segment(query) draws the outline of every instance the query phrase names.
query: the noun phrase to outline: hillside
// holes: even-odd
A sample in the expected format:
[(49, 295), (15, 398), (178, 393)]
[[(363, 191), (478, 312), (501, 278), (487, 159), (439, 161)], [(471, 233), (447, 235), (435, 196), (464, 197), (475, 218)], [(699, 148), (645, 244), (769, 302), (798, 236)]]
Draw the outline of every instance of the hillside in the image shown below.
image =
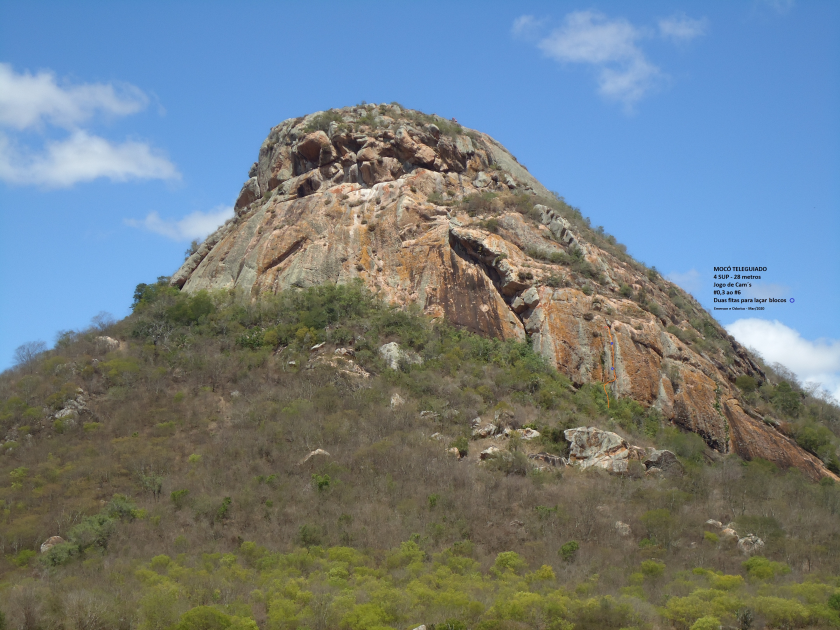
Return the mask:
[[(0, 628), (273, 629), (435, 629), (823, 628), (840, 627), (840, 487), (836, 483), (840, 409), (740, 347), (689, 296), (628, 256), (619, 244), (545, 189), (490, 137), (432, 117), (388, 106), (337, 110), (288, 121), (271, 132), (238, 202), (237, 217), (202, 244), (173, 277), (138, 285), (130, 317), (62, 335), (54, 349), (28, 358), (0, 376)], [(390, 158), (386, 133), (405, 138)], [(605, 387), (604, 376), (614, 364), (617, 378)], [(315, 133), (319, 152), (306, 148)]]
[(526, 341), (577, 386), (609, 381), (612, 393), (658, 409), (666, 419), (702, 436), (713, 450), (800, 468), (814, 480), (826, 475), (837, 481), (840, 463), (832, 458), (833, 473), (781, 431), (775, 411), (759, 409), (744, 399), (735, 383), (740, 376), (761, 386), (767, 377), (741, 346), (685, 292), (628, 256), (621, 244), (546, 189), (498, 143), (485, 134), (393, 104), (340, 109), (286, 121), (270, 131), (236, 203), (237, 216), (205, 241), (173, 277), (172, 283), (187, 292), (234, 288), (254, 298), (286, 289), (359, 279), (383, 301), (400, 306), (415, 304), (427, 314), (485, 336)]

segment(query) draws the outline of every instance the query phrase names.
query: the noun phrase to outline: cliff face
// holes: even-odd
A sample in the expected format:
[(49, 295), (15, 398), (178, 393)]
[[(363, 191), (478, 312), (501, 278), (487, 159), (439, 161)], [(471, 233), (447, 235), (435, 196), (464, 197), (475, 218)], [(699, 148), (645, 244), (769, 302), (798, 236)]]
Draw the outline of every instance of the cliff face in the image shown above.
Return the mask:
[(812, 478), (830, 475), (820, 461), (743, 407), (733, 382), (741, 374), (765, 378), (740, 345), (717, 326), (690, 296), (629, 258), (611, 238), (589, 228), (578, 212), (553, 196), (494, 139), (444, 120), (393, 106), (369, 105), (315, 114), (285, 122), (271, 130), (236, 202), (236, 217), (210, 236), (172, 278), (172, 283), (191, 293), (203, 289), (235, 288), (253, 296), (328, 282), (342, 283), (358, 278), (385, 300), (399, 305), (418, 304), (425, 312), (481, 334), (529, 341), (576, 385), (608, 381), (612, 395), (631, 397), (644, 405), (657, 407), (667, 419), (702, 436), (713, 449), (801, 468)]

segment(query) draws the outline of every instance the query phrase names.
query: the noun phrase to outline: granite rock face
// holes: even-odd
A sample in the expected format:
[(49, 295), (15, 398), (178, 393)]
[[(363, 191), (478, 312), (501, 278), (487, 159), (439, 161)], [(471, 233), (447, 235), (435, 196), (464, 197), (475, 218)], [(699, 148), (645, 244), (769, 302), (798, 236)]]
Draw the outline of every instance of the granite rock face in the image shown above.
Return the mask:
[[(360, 280), (389, 304), (420, 306), (425, 313), (486, 336), (528, 341), (576, 386), (609, 381), (609, 393), (657, 408), (666, 419), (701, 436), (714, 450), (801, 468), (814, 480), (830, 474), (819, 461), (774, 428), (751, 416), (740, 403), (733, 380), (744, 373), (762, 382), (765, 377), (743, 349), (682, 290), (636, 263), (536, 180), (517, 160), (490, 136), (394, 105), (369, 105), (317, 113), (285, 121), (270, 131), (235, 203), (236, 216), (212, 234), (172, 277), (172, 284), (190, 293), (205, 289), (235, 289), (251, 297), (292, 288)], [(709, 322), (699, 331), (690, 324), (688, 312)]]

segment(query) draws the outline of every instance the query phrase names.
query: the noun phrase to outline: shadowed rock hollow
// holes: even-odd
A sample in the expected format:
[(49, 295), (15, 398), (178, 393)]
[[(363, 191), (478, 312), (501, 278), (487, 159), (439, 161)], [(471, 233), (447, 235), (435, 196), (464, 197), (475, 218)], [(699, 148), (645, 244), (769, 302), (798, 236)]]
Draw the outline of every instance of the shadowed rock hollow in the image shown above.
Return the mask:
[(765, 376), (743, 349), (690, 296), (628, 256), (616, 242), (541, 185), (510, 153), (488, 135), (396, 105), (368, 105), (323, 112), (285, 121), (270, 131), (235, 204), (236, 216), (210, 236), (173, 276), (172, 283), (188, 293), (204, 289), (236, 289), (254, 297), (295, 287), (360, 280), (385, 301), (399, 305), (416, 304), (433, 317), (442, 317), (473, 332), (505, 339), (527, 340), (575, 384), (610, 381), (610, 392), (658, 408), (666, 419), (701, 436), (712, 449), (800, 468), (813, 479), (832, 475), (821, 463), (744, 404), (733, 384), (738, 375), (750, 375), (761, 383)]

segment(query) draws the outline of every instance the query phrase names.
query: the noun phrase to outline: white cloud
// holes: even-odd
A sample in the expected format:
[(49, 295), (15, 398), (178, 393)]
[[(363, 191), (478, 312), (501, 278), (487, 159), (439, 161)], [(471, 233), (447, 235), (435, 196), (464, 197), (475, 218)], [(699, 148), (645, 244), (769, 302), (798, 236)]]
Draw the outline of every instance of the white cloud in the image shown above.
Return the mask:
[(545, 19), (538, 19), (531, 15), (522, 15), (514, 20), (511, 31), (514, 37), (526, 39), (533, 38), (545, 22)]
[(0, 125), (21, 130), (47, 123), (64, 128), (73, 128), (89, 119), (98, 112), (119, 116), (123, 116), (139, 112), (147, 106), (149, 99), (140, 89), (128, 84), (117, 86), (109, 84), (88, 84), (60, 86), (52, 72), (44, 71), (32, 76), (28, 71), (17, 75), (10, 64), (0, 63)]
[(637, 41), (643, 37), (642, 31), (623, 19), (608, 19), (604, 14), (594, 11), (579, 11), (567, 14), (563, 26), (555, 30), (547, 37), (540, 41), (538, 45), (545, 54), (561, 62), (588, 64), (597, 67), (599, 91), (604, 95), (623, 102), (628, 106), (639, 100), (653, 85), (661, 70), (647, 60), (643, 52), (637, 45)]
[(686, 291), (692, 294), (698, 293), (702, 291), (703, 285), (700, 273), (696, 269), (692, 269), (684, 273), (676, 272), (672, 272), (665, 277), (670, 281), (676, 284)]
[(706, 33), (707, 23), (707, 19), (693, 19), (681, 14), (662, 19), (658, 23), (660, 34), (664, 38), (682, 42), (687, 42)]
[[(544, 54), (558, 62), (584, 64), (593, 68), (596, 73), (599, 92), (606, 97), (623, 103), (628, 110), (647, 93), (666, 77), (659, 67), (648, 59), (640, 44), (642, 40), (657, 35), (654, 29), (637, 27), (623, 18), (610, 18), (597, 10), (575, 11), (566, 15), (562, 26), (556, 29), (536, 43)], [(672, 41), (685, 42), (702, 35), (705, 31), (707, 23), (706, 19), (693, 19), (683, 15), (660, 19), (658, 32), (661, 37)], [(534, 31), (534, 27), (538, 23), (532, 15), (522, 15), (513, 22), (512, 31), (515, 36)]]
[(755, 318), (738, 319), (726, 327), (727, 331), (743, 345), (754, 348), (770, 363), (779, 363), (790, 369), (806, 384), (820, 384), (836, 399), (840, 400), (840, 340), (823, 338), (812, 341), (803, 338), (798, 331), (783, 324), (777, 320), (771, 321)]
[(195, 239), (202, 240), (218, 228), (223, 223), (235, 214), (232, 206), (221, 205), (205, 213), (196, 211), (179, 220), (166, 220), (161, 218), (158, 213), (154, 211), (150, 213), (143, 220), (125, 219), (126, 224), (133, 227), (142, 228), (177, 241), (189, 241)]
[[(105, 177), (115, 182), (135, 179), (171, 179), (180, 177), (176, 167), (163, 154), (146, 143), (133, 140), (114, 142), (81, 129), (82, 124), (103, 116), (124, 116), (136, 113), (148, 107), (149, 99), (140, 89), (132, 85), (92, 84), (60, 84), (52, 72), (42, 71), (34, 75), (29, 72), (16, 73), (10, 64), (0, 63), (0, 128), (6, 129), (6, 133), (0, 132), (0, 180), (9, 184), (36, 185), (51, 187), (64, 187)], [(68, 131), (63, 139), (45, 140), (41, 148), (34, 148), (30, 132), (43, 133), (47, 127), (57, 127)]]
[(49, 142), (41, 154), (18, 150), (7, 138), (0, 134), (0, 180), (13, 184), (35, 184), (50, 187), (67, 187), (79, 182), (91, 181), (103, 177), (116, 181), (124, 181), (132, 179), (175, 179), (181, 177), (176, 168), (166, 157), (143, 142), (129, 141), (117, 144), (77, 129), (65, 140)]

